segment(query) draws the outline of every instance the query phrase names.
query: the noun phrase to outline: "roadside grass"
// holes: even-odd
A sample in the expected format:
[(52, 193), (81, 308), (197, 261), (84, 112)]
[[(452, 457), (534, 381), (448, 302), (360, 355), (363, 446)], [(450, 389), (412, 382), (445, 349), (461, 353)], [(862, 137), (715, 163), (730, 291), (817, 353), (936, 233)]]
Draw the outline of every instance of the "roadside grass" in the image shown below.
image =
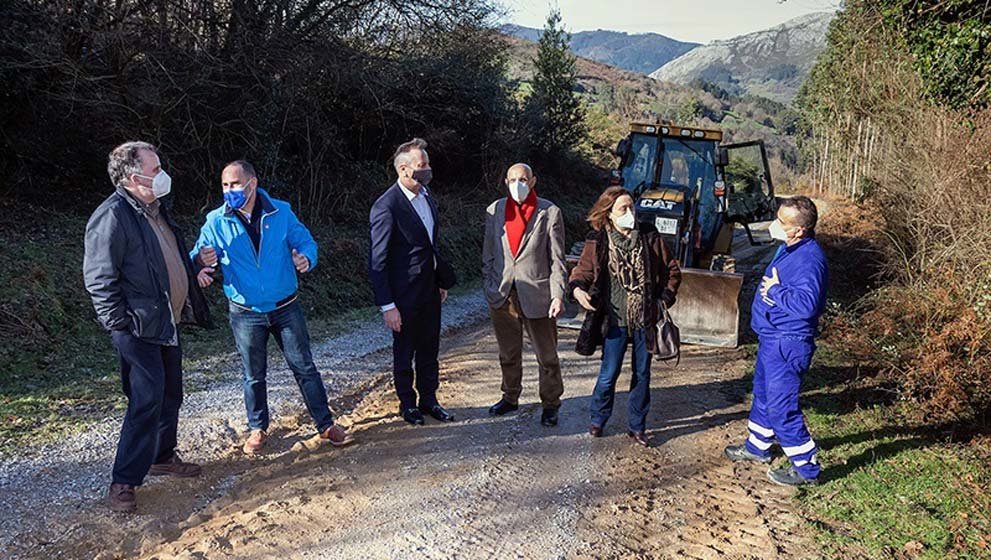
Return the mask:
[(867, 558), (974, 559), (991, 557), (991, 438), (976, 435), (962, 426), (925, 424), (914, 415), (911, 404), (895, 399), (895, 393), (878, 381), (875, 369), (851, 363), (845, 348), (826, 340), (820, 346), (805, 382), (803, 407), (810, 430), (820, 447), (819, 461), (824, 465), (821, 485), (800, 490), (796, 496), (823, 552), (829, 558)]
[(803, 402), (809, 427), (821, 448), (820, 460), (824, 465), (822, 485), (798, 493), (808, 520), (825, 555), (830, 558), (974, 559), (991, 557), (991, 440), (977, 422), (940, 423), (928, 421), (918, 405), (901, 398), (891, 376), (879, 372), (881, 361), (871, 346), (862, 344), (876, 326), (863, 323), (861, 312), (873, 306), (872, 294), (888, 280), (878, 259), (883, 242), (869, 208), (835, 200), (822, 236), (835, 280), (831, 287), (837, 299), (824, 321), (826, 333), (807, 379)]
[[(959, 426), (930, 425), (914, 420), (911, 404), (895, 400), (893, 393), (878, 382), (874, 370), (851, 364), (844, 348), (828, 341), (820, 341), (814, 362), (803, 384), (802, 405), (808, 426), (820, 449), (818, 457), (823, 466), (820, 486), (801, 488), (796, 495), (802, 514), (825, 559), (945, 559), (974, 560), (991, 558), (991, 437), (976, 435)], [(756, 357), (757, 343), (741, 345), (750, 361)], [(788, 466), (786, 458), (778, 457), (772, 466), (778, 468)], [(745, 378), (750, 382), (754, 371), (750, 367)]]
[[(827, 207), (818, 237), (829, 259), (831, 277), (830, 298), (815, 358), (803, 384), (802, 405), (810, 431), (821, 449), (818, 457), (824, 468), (820, 486), (801, 488), (796, 495), (801, 512), (817, 542), (821, 555), (833, 559), (991, 559), (991, 438), (975, 423), (942, 424), (927, 422), (914, 404), (899, 398), (896, 388), (879, 373), (876, 356), (860, 346), (864, 338), (859, 313), (868, 306), (870, 294), (886, 280), (877, 261), (879, 240), (867, 209), (845, 201), (820, 201)], [(750, 360), (755, 359), (756, 340), (746, 335), (742, 347)], [(773, 463), (775, 468), (786, 466), (788, 461), (781, 456)], [(745, 293), (741, 300), (749, 304), (752, 294)]]

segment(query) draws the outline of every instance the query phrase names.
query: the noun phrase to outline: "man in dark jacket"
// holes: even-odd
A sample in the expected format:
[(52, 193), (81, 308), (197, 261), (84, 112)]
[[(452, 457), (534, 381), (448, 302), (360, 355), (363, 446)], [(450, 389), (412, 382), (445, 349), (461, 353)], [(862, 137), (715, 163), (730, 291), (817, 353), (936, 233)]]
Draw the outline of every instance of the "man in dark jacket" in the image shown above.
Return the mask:
[(85, 232), (84, 281), (100, 322), (109, 332), (120, 359), (123, 391), (128, 398), (128, 405), (120, 435), (107, 502), (114, 511), (133, 512), (136, 508), (135, 487), (141, 485), (146, 475), (199, 476), (201, 467), (182, 461), (176, 451), (178, 414), (182, 398), (181, 347), (178, 326), (184, 319), (203, 326), (209, 326), (208, 310), (180, 230), (159, 199), (170, 192), (171, 180), (163, 169), (155, 147), (143, 142), (127, 142), (115, 148), (109, 155), (108, 172), (116, 190), (92, 214)]
[[(438, 386), (438, 356), (441, 321), (441, 306), (456, 281), (453, 269), (441, 256), (437, 248), (439, 219), (436, 204), (426, 187), (433, 175), (423, 139), (414, 139), (398, 147), (393, 160), (399, 178), (374, 204), (370, 212), (370, 241), (369, 274), (376, 302), (382, 312), (385, 325), (393, 331), (393, 361), (395, 386), (400, 403), (400, 412), (406, 421), (414, 425), (423, 425), (425, 412), (441, 422), (453, 421), (455, 417), (438, 403), (436, 393)], [(416, 365), (414, 386), (414, 359)]]

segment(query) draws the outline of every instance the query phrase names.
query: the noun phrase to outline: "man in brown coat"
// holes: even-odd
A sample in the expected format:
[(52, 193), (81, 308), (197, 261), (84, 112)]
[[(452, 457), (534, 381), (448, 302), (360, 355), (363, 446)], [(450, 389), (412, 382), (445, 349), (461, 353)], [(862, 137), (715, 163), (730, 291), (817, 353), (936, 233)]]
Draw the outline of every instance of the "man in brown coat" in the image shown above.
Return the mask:
[(546, 426), (556, 426), (563, 386), (557, 348), (556, 318), (562, 312), (566, 278), (564, 221), (561, 210), (550, 201), (537, 197), (535, 189), (537, 179), (528, 165), (519, 162), (509, 168), (505, 181), (510, 196), (495, 201), (487, 210), (483, 250), (483, 283), (498, 344), (502, 374), (502, 399), (488, 410), (491, 415), (502, 415), (518, 409), (518, 400), (522, 391), (522, 359), (523, 331), (527, 333), (535, 352), (539, 368), (539, 389), (543, 410), (541, 423)]

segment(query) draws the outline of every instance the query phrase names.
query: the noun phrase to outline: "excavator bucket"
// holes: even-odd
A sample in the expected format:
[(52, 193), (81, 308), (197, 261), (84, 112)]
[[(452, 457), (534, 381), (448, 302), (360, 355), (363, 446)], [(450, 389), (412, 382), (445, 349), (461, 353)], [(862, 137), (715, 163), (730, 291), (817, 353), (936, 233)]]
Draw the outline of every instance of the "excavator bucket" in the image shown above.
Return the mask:
[(739, 297), (742, 287), (744, 276), (738, 273), (720, 272), (690, 268), (684, 268), (676, 302), (670, 311), (673, 320), (680, 330), (681, 341), (686, 344), (694, 344), (719, 347), (737, 347), (739, 339), (739, 324), (740, 320)]

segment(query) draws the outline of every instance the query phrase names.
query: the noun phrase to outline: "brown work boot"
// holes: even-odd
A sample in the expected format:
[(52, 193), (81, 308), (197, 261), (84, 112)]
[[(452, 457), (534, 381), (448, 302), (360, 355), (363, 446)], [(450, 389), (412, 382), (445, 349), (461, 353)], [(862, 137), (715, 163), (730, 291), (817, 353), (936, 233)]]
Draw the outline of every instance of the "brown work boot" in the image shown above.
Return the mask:
[(244, 453), (250, 455), (255, 454), (263, 448), (267, 439), (267, 434), (265, 430), (257, 429), (252, 431), (242, 448)]
[(196, 477), (201, 474), (202, 468), (198, 464), (183, 462), (177, 453), (174, 453), (172, 458), (166, 462), (154, 464), (149, 468), (149, 476), (173, 476), (181, 478)]
[(328, 441), (334, 446), (341, 447), (348, 445), (354, 442), (353, 436), (347, 433), (345, 429), (335, 424), (325, 430), (320, 435), (321, 439)]
[(105, 501), (112, 511), (130, 513), (136, 510), (135, 486), (126, 484), (112, 483)]

